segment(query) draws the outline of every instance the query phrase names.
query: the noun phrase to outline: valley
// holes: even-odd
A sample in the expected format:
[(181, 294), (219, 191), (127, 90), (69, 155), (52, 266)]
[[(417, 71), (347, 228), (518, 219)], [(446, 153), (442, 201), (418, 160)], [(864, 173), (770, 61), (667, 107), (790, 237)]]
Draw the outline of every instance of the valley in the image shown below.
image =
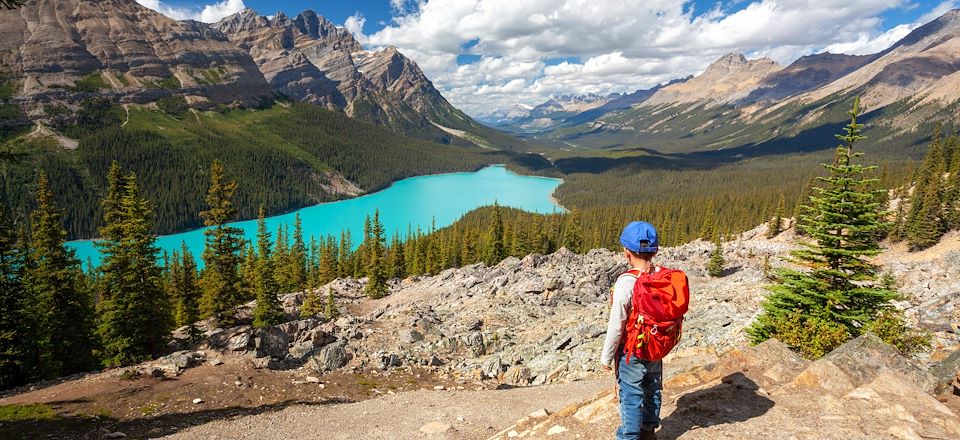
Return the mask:
[[(698, 2), (575, 5), (564, 0), (515, 3), (392, 2), (373, 15), (367, 2), (303, 10), (299, 4), (231, 0), (210, 5), (132, 0), (0, 1), (0, 438), (477, 438), (607, 438), (621, 423), (610, 374), (599, 361), (619, 274), (651, 257), (630, 245), (658, 247), (654, 263), (685, 272), (692, 295), (678, 344), (665, 361), (662, 439), (784, 437), (800, 439), (953, 438), (960, 435), (960, 14), (952, 2), (884, 7), (793, 5), (778, 0), (716, 3), (706, 12)], [(647, 220), (644, 238), (623, 240), (625, 224)]]

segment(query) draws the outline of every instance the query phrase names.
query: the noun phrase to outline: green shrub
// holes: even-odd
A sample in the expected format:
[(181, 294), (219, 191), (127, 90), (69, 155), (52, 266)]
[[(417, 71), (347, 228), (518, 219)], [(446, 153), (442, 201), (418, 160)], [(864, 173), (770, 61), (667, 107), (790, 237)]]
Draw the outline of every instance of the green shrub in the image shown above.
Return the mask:
[(903, 312), (898, 309), (888, 309), (880, 312), (874, 321), (866, 326), (866, 330), (874, 333), (884, 341), (892, 345), (904, 354), (909, 356), (915, 354), (928, 350), (932, 345), (932, 334), (928, 332), (910, 328), (906, 325)]
[(850, 334), (844, 325), (815, 318), (804, 319), (799, 313), (789, 314), (784, 320), (770, 323), (775, 330), (776, 337), (782, 342), (805, 358), (814, 360), (824, 356), (850, 339)]
[(169, 115), (179, 118), (183, 116), (190, 108), (184, 97), (180, 96), (174, 96), (161, 99), (156, 102), (159, 109)]
[(174, 76), (169, 77), (154, 81), (145, 80), (147, 81), (142, 81), (143, 85), (148, 89), (179, 89), (181, 86), (181, 82)]
[(17, 105), (13, 104), (0, 104), (0, 120), (11, 119), (16, 119), (22, 116), (20, 109)]
[(95, 92), (99, 90), (109, 88), (108, 84), (103, 79), (99, 72), (95, 72), (82, 78), (74, 83), (74, 86), (66, 88), (69, 90), (74, 92), (89, 93)]
[(9, 99), (13, 96), (14, 86), (13, 82), (0, 78), (0, 99)]

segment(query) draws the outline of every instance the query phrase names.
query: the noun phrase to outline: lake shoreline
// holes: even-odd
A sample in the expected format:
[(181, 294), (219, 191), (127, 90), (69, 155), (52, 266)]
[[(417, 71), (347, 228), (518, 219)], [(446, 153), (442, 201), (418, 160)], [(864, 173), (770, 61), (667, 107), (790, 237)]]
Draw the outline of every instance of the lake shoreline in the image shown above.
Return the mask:
[[(435, 225), (439, 228), (449, 226), (470, 212), (496, 203), (530, 212), (545, 214), (568, 212), (554, 196), (556, 189), (563, 183), (563, 179), (543, 176), (528, 176), (511, 171), (503, 164), (491, 164), (474, 171), (463, 171), (416, 176), (394, 181), (386, 188), (379, 191), (333, 201), (323, 202), (267, 217), (268, 230), (272, 232), (282, 225), (292, 228), (295, 217), (299, 215), (304, 226), (305, 237), (335, 237), (348, 230), (358, 246), (364, 218), (379, 211), (386, 230), (405, 238), (406, 232)], [(169, 234), (155, 235), (157, 246), (163, 254), (179, 250), (183, 241), (194, 255), (200, 255), (205, 241), (203, 234), (207, 226)], [(72, 240), (66, 243), (86, 266), (88, 258), (93, 267), (98, 266), (102, 257), (96, 245), (100, 238)], [(255, 240), (256, 219), (230, 221), (228, 225), (241, 228), (245, 240)]]
[[(489, 168), (503, 168), (509, 173), (519, 177), (545, 179), (559, 181), (558, 187), (566, 181), (561, 178), (533, 175), (528, 175), (517, 173), (511, 170), (503, 163), (488, 164), (471, 171), (457, 171), (438, 173), (417, 175), (391, 181), (390, 184), (374, 192), (367, 192), (351, 197), (316, 203), (285, 211), (272, 214), (268, 217), (274, 217), (287, 215), (305, 209), (317, 206), (349, 200), (354, 200), (373, 195), (389, 189), (398, 182), (410, 179), (414, 179), (424, 177), (430, 177), (471, 174)], [(156, 237), (188, 233), (200, 230), (206, 229), (206, 226), (154, 235)], [(549, 196), (550, 201), (565, 212), (569, 212), (569, 209), (564, 206), (555, 198), (555, 190)], [(80, 238), (66, 241), (72, 243), (95, 242), (101, 239), (99, 238)], [(239, 219), (229, 222), (234, 223), (256, 220), (256, 218), (250, 218), (248, 219)]]

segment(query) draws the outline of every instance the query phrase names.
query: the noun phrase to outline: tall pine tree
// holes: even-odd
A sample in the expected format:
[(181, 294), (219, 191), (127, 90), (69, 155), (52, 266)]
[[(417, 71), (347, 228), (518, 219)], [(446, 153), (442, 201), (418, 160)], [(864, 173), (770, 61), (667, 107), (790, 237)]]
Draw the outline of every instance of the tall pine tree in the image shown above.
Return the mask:
[(581, 253), (583, 250), (583, 231), (579, 221), (579, 218), (575, 212), (571, 212), (566, 218), (566, 223), (563, 236), (563, 246), (575, 253)]
[(14, 226), (7, 215), (6, 208), (0, 204), (0, 390), (23, 384), (36, 377), (39, 359), (36, 347), (36, 323), (29, 307), (27, 292), (23, 282), (23, 271), (25, 262), (24, 245), (18, 238)]
[(49, 378), (86, 370), (93, 365), (93, 302), (78, 260), (73, 251), (65, 247), (66, 231), (62, 224), (62, 211), (55, 207), (52, 191), (45, 173), (39, 174), (37, 192), (37, 206), (31, 216), (31, 235), (24, 280), (29, 294), (33, 301), (33, 313), (38, 322), (37, 329), (37, 347), (40, 353), (40, 376)]
[(782, 232), (783, 228), (784, 202), (784, 198), (782, 193), (779, 198), (777, 207), (773, 216), (768, 226), (767, 238), (774, 238)]
[(174, 309), (175, 326), (190, 326), (189, 331), (196, 336), (199, 332), (195, 325), (200, 317), (199, 304), (201, 296), (201, 291), (198, 280), (196, 261), (185, 242), (181, 242), (181, 252), (173, 252), (169, 290)]
[[(845, 133), (837, 137), (844, 143), (837, 148), (834, 163), (824, 166), (831, 175), (819, 179), (821, 186), (815, 188), (809, 207), (801, 212), (807, 234), (816, 241), (806, 245), (806, 249), (794, 253), (795, 260), (810, 270), (779, 269), (776, 274), (781, 283), (769, 287), (772, 293), (763, 304), (763, 311), (748, 331), (755, 343), (780, 335), (789, 327), (840, 328), (855, 336), (897, 297), (897, 293), (877, 285), (877, 269), (866, 259), (882, 252), (877, 241), (886, 225), (882, 220), (884, 214), (872, 186), (875, 182), (866, 175), (873, 169), (853, 162), (864, 154), (854, 151), (855, 144), (865, 138), (861, 134), (862, 125), (856, 122), (860, 105), (855, 101)], [(819, 332), (811, 331), (805, 339), (783, 341), (804, 352), (804, 345), (814, 343)], [(832, 340), (834, 346), (843, 341)]]
[(503, 238), (504, 234), (504, 227), (500, 208), (498, 203), (495, 201), (492, 212), (492, 217), (489, 230), (487, 231), (485, 255), (484, 261), (487, 266), (492, 266), (500, 262), (507, 256)]
[(150, 233), (152, 212), (148, 202), (140, 197), (135, 174), (119, 177), (121, 170), (115, 161), (111, 167), (108, 192), (103, 202), (105, 226), (100, 229), (101, 240), (97, 244), (103, 257), (97, 287), (100, 298), (97, 308), (99, 320), (97, 330), (102, 346), (101, 358), (106, 366), (116, 366), (138, 362), (158, 356), (166, 350), (168, 335), (173, 323), (170, 302), (163, 285), (162, 271), (157, 263), (159, 251), (155, 244), (155, 237)]
[(255, 289), (256, 305), (253, 315), (253, 326), (259, 328), (275, 325), (283, 322), (284, 314), (277, 295), (278, 291), (274, 274), (273, 260), (270, 255), (270, 236), (266, 226), (264, 206), (261, 204), (258, 214), (257, 252), (258, 256), (255, 272)]
[(236, 182), (227, 182), (222, 164), (215, 159), (210, 170), (211, 182), (206, 200), (209, 209), (200, 213), (205, 225), (209, 227), (205, 232), (205, 248), (202, 255), (205, 265), (201, 275), (202, 295), (201, 308), (205, 316), (212, 317), (222, 326), (230, 326), (236, 323), (234, 307), (242, 302), (242, 281), (239, 270), (242, 259), (241, 252), (244, 246), (244, 241), (241, 229), (226, 225), (236, 213), (232, 200), (237, 188)]
[(936, 244), (945, 231), (946, 222), (943, 213), (943, 177), (945, 170), (945, 162), (943, 141), (938, 127), (920, 170), (912, 198), (911, 209), (906, 221), (905, 230), (906, 239), (913, 250), (920, 250)]
[(381, 298), (387, 294), (386, 276), (384, 264), (386, 256), (385, 252), (384, 233), (384, 229), (379, 219), (379, 211), (376, 210), (372, 222), (368, 216), (367, 221), (369, 225), (369, 234), (363, 246), (365, 250), (367, 284), (365, 290), (366, 294), (371, 298)]

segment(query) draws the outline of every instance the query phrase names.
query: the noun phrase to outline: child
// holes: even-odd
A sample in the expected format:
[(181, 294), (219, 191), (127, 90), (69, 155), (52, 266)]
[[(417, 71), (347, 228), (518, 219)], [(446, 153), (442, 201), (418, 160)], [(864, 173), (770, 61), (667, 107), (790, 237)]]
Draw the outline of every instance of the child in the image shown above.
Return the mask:
[(650, 223), (635, 221), (627, 225), (621, 234), (620, 242), (623, 247), (623, 253), (632, 270), (620, 276), (613, 287), (610, 316), (600, 362), (605, 370), (615, 370), (621, 418), (621, 424), (616, 433), (617, 440), (656, 440), (655, 429), (659, 426), (662, 382), (662, 361), (651, 362), (634, 357), (627, 362), (622, 343), (626, 322), (631, 313), (633, 289), (638, 273), (651, 273), (661, 270), (651, 263), (659, 248), (656, 229)]

